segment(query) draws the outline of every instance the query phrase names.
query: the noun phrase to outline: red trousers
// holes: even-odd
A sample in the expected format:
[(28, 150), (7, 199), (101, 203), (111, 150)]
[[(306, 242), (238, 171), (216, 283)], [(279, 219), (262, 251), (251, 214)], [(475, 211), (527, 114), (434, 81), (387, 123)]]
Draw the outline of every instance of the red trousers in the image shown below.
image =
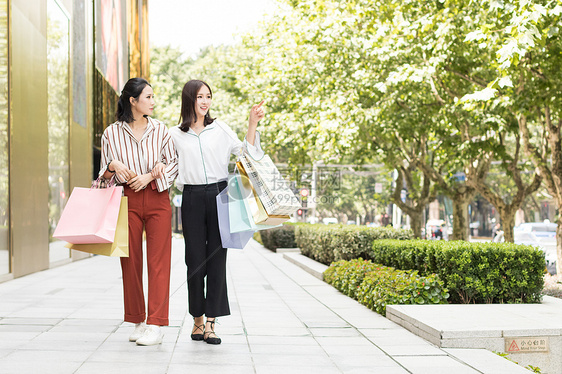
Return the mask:
[[(155, 184), (150, 184), (144, 189), (136, 193), (127, 186), (124, 186), (124, 193), (128, 198), (129, 251), (129, 257), (120, 258), (123, 278), (125, 321), (135, 323), (145, 322), (150, 325), (168, 326), (171, 250), (171, 221), (172, 213), (168, 191), (160, 192), (152, 187)], [(143, 286), (143, 253), (142, 249), (143, 237), (143, 228), (146, 232), (146, 243), (148, 286), (148, 319), (146, 313)]]

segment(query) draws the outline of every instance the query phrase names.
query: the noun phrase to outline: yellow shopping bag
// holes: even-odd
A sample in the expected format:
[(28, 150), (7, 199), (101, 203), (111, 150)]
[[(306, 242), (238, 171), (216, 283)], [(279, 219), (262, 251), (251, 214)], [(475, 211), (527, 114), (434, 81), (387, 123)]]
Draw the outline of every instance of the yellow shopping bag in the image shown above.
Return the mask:
[(83, 244), (74, 244), (68, 243), (66, 247), (84, 252), (114, 257), (129, 257), (128, 234), (128, 206), (127, 197), (121, 197), (120, 209), (119, 212), (116, 229), (115, 236), (113, 243)]
[(253, 196), (253, 198), (251, 197), (247, 200), (250, 212), (251, 213), (255, 223), (261, 225), (279, 225), (289, 220), (291, 216), (287, 215), (269, 215), (266, 211), (251, 182), (241, 162), (237, 162), (237, 167), (241, 175), (241, 179), (243, 184), (251, 188)]

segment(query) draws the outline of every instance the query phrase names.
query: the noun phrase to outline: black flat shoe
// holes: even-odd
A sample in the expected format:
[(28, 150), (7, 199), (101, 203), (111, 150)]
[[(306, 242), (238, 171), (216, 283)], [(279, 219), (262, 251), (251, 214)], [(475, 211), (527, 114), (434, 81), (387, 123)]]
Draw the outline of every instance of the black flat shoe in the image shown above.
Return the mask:
[(194, 331), (200, 330), (202, 333), (201, 334), (197, 333), (192, 333), (191, 335), (191, 339), (195, 341), (200, 341), (204, 340), (204, 329), (205, 325), (204, 324), (198, 325), (197, 326), (194, 322), (194, 327), (195, 327)]
[(211, 321), (207, 320), (208, 321), (206, 322), (211, 324), (211, 330), (209, 331), (205, 331), (204, 334), (204, 340), (207, 344), (211, 344), (216, 345), (221, 344), (221, 339), (216, 335), (214, 331), (214, 327), (215, 321)]

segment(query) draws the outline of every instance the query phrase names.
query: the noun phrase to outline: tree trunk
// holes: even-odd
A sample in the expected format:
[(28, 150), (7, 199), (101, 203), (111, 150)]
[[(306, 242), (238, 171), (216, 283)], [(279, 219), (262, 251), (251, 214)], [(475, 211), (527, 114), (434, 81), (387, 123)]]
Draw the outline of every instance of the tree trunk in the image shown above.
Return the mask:
[(461, 240), (468, 241), (469, 236), (468, 213), (468, 205), (474, 196), (474, 192), (465, 192), (463, 193), (457, 193), (452, 197), (453, 203), (453, 229), (452, 240)]
[[(434, 187), (432, 187), (431, 178), (424, 173), (423, 185), (421, 188), (413, 182), (412, 174), (412, 169), (403, 167), (398, 169), (398, 176), (395, 183), (395, 188), (392, 195), (393, 202), (405, 213), (410, 217), (410, 226), (413, 232), (415, 238), (421, 238), (421, 234), (423, 215), (425, 208), (429, 202), (435, 199), (436, 191)], [(403, 202), (401, 198), (401, 193), (403, 186), (405, 180), (406, 182), (406, 187), (410, 189), (413, 193), (414, 198), (407, 202)]]
[(419, 212), (415, 213), (411, 212), (408, 214), (410, 218), (410, 226), (415, 238), (421, 238), (421, 234), (423, 217), (423, 211)]
[(562, 274), (562, 215), (558, 215), (558, 220), (557, 218), (556, 222), (558, 225), (558, 227), (556, 227), (556, 274)]
[(514, 232), (515, 216), (516, 210), (512, 209), (503, 209), (498, 211), (500, 218), (505, 242), (514, 243)]
[[(525, 151), (527, 155), (533, 162), (543, 180), (548, 192), (555, 198), (559, 213), (562, 208), (562, 141), (560, 131), (562, 127), (562, 119), (558, 119), (557, 123), (552, 120), (550, 114), (550, 107), (544, 106), (544, 127), (547, 131), (547, 136), (543, 138), (543, 143), (536, 147), (531, 141), (531, 132), (527, 123), (527, 117), (521, 114), (518, 119), (520, 132), (522, 137)], [(559, 215), (557, 222), (557, 274), (562, 274), (562, 217)], [(550, 151), (550, 160), (548, 156), (549, 152), (546, 151)], [(550, 163), (553, 166), (549, 167)]]

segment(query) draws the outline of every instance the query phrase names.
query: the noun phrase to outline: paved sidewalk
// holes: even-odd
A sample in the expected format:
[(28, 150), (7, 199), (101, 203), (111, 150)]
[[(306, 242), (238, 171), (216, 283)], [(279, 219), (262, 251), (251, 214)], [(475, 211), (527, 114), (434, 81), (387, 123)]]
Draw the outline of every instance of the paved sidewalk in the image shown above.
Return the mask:
[(224, 343), (216, 346), (190, 340), (192, 318), (186, 312), (185, 266), (183, 260), (183, 239), (174, 239), (173, 244), (170, 316), (170, 326), (165, 328), (164, 343), (158, 346), (141, 347), (127, 341), (134, 325), (122, 322), (122, 286), (118, 259), (98, 256), (0, 284), (0, 374), (51, 373), (120, 373), (279, 373), (376, 373), (387, 374), (410, 373), (491, 373), (516, 373), (524, 369), (485, 350), (442, 350), (350, 299), (297, 266), (252, 241), (244, 250), (229, 250), (228, 269), (231, 316), (220, 318), (216, 330)]

